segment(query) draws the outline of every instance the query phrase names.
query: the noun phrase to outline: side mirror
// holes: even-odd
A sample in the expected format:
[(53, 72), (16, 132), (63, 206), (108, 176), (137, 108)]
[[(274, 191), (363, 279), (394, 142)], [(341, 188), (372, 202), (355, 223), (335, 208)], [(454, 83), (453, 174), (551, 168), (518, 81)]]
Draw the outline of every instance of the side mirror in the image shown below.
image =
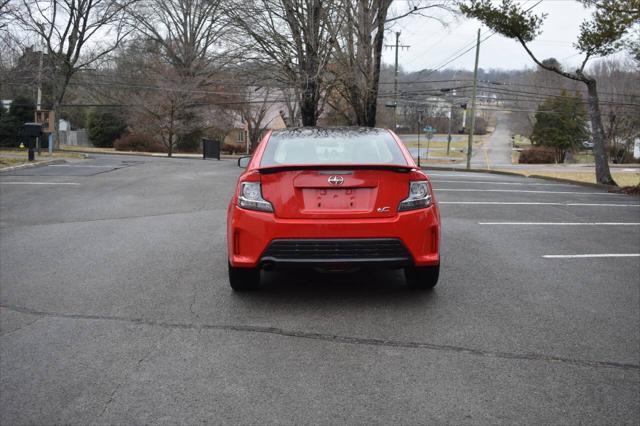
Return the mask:
[(242, 168), (246, 168), (248, 166), (251, 159), (251, 156), (243, 156), (238, 159), (238, 167)]

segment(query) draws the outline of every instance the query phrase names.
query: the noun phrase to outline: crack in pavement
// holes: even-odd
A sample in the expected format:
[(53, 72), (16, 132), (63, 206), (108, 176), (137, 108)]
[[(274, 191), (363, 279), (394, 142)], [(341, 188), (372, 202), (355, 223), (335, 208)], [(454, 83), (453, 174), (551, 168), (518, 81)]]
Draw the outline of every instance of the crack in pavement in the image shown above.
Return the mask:
[(116, 395), (119, 390), (126, 382), (127, 377), (132, 373), (139, 371), (142, 363), (158, 349), (160, 341), (161, 342), (172, 332), (169, 330), (162, 336), (158, 339), (156, 344), (149, 349), (134, 365), (131, 372), (126, 372), (124, 380), (117, 383), (103, 407), (100, 413), (95, 419), (99, 419), (103, 416), (110, 405), (114, 400)]
[(25, 307), (8, 304), (0, 304), (0, 308), (28, 314), (57, 318), (87, 320), (96, 320), (131, 323), (135, 324), (175, 329), (198, 330), (218, 330), (268, 334), (345, 344), (350, 344), (415, 349), (423, 349), (446, 352), (452, 352), (482, 357), (531, 361), (554, 362), (582, 367), (599, 368), (613, 368), (618, 369), (640, 371), (640, 364), (578, 359), (535, 353), (521, 353), (486, 350), (453, 345), (447, 345), (424, 342), (393, 340), (389, 339), (369, 338), (356, 337), (285, 329), (276, 327), (224, 324), (198, 324), (156, 321), (139, 318), (82, 314), (69, 314), (40, 311)]
[(0, 337), (7, 336), (29, 327), (37, 322), (43, 318), (43, 316), (40, 316), (35, 319), (13, 330), (2, 333), (0, 333)]

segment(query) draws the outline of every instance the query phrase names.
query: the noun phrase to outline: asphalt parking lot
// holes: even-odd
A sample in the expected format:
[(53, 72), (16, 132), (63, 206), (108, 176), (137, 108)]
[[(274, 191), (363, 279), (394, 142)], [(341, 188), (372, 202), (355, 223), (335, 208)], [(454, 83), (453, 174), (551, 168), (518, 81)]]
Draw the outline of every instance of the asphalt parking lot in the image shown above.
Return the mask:
[(637, 424), (640, 412), (640, 210), (638, 198), (585, 187), (511, 176), (439, 171), (431, 173), (443, 220), (441, 278), (433, 293), (406, 289), (401, 272), (336, 275), (269, 272), (262, 292), (234, 295), (227, 284), (225, 231), (226, 207), (239, 171), (234, 162), (118, 156), (96, 156), (86, 162), (26, 169), (0, 175), (0, 424), (16, 424), (317, 423), (402, 424)]

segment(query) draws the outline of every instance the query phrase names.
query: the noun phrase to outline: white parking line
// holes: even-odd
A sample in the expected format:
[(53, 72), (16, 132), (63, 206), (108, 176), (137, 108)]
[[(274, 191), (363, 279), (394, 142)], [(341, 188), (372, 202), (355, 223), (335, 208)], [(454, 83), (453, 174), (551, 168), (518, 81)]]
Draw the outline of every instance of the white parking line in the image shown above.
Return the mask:
[(484, 181), (462, 180), (439, 180), (435, 179), (437, 180), (432, 180), (433, 183), (474, 183), (481, 184), (504, 185), (513, 185), (536, 186), (574, 186), (569, 184), (561, 184), (543, 183), (521, 182), (506, 182)]
[(479, 225), (503, 225), (526, 226), (640, 226), (640, 222), (478, 222)]
[[(426, 172), (428, 176), (455, 177), (468, 178), (475, 177), (478, 175), (471, 173), (457, 173), (443, 174), (429, 173), (428, 171), (424, 171)], [(489, 176), (482, 176), (482, 178), (487, 179), (501, 179), (505, 177), (506, 176), (487, 175)]]
[(555, 194), (567, 194), (590, 195), (622, 195), (617, 193), (597, 192), (586, 192), (564, 191), (555, 191), (533, 190), (505, 189), (472, 189), (466, 188), (462, 189), (446, 188), (436, 188), (436, 192), (443, 192), (447, 191), (452, 192), (504, 192), (527, 193), (532, 193)]
[(640, 257), (640, 253), (632, 253), (630, 254), (585, 254), (563, 255), (542, 255), (543, 258), (551, 259), (580, 258), (608, 258), (612, 257), (616, 258), (625, 257)]
[(0, 182), (0, 184), (5, 185), (71, 185), (69, 186), (81, 185), (80, 183), (64, 182)]
[(640, 204), (626, 204), (604, 203), (601, 204), (597, 203), (571, 203), (549, 202), (507, 202), (485, 201), (439, 201), (438, 204), (449, 204), (472, 205), (540, 205), (563, 206), (574, 206), (597, 207), (640, 207)]
[(52, 164), (48, 166), (51, 167), (72, 167), (93, 168), (114, 168), (118, 166), (108, 165), (90, 165), (70, 164)]

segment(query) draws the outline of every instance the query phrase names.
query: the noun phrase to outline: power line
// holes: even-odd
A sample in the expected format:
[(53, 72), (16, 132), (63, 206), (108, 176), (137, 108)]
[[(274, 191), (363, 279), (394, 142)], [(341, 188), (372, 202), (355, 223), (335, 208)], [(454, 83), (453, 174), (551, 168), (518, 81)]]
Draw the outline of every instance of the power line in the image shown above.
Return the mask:
[[(443, 68), (445, 66), (456, 60), (472, 50), (475, 49), (477, 43), (475, 41), (471, 43), (464, 46), (453, 54), (454, 55), (461, 50), (465, 49), (464, 51), (451, 59), (448, 60), (434, 69), (430, 70), (430, 72), (426, 74), (427, 76), (432, 74)], [(483, 38), (479, 43), (482, 43), (494, 35), (495, 35), (496, 31), (492, 31), (489, 35)], [(540, 4), (544, 0), (538, 0), (534, 5), (524, 11), (527, 12), (531, 10)]]

